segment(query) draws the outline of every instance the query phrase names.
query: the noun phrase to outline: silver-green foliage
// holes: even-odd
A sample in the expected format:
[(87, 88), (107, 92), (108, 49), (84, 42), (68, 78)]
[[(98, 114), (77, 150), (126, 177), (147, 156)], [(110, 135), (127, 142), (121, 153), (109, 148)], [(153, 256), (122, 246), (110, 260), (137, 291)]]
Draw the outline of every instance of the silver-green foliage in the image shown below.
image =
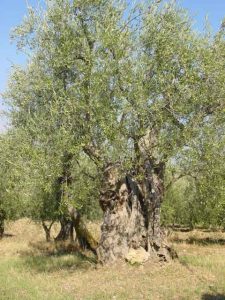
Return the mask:
[(97, 198), (102, 167), (105, 163), (117, 162), (123, 172), (130, 170), (138, 161), (136, 156), (135, 145), (143, 143), (143, 136), (148, 136), (149, 145), (148, 154), (156, 165), (161, 162), (169, 166), (180, 158), (187, 149), (193, 149), (204, 130), (222, 121), (224, 113), (225, 76), (224, 67), (224, 32), (222, 28), (214, 37), (209, 34), (201, 35), (193, 31), (192, 23), (186, 11), (177, 6), (174, 1), (163, 4), (158, 1), (143, 2), (130, 9), (124, 1), (85, 0), (85, 1), (54, 0), (46, 2), (46, 8), (37, 10), (29, 8), (28, 15), (23, 24), (14, 30), (13, 36), (17, 41), (18, 48), (28, 54), (28, 62), (25, 68), (19, 67), (14, 68), (6, 97), (11, 108), (11, 117), (12, 127), (25, 131), (31, 141), (31, 148), (36, 156), (31, 160), (38, 175), (31, 178), (37, 178), (33, 190), (35, 196), (44, 190), (49, 200), (54, 194), (54, 183), (62, 172), (62, 161), (66, 151), (73, 155), (72, 173), (74, 178), (69, 198), (76, 206), (83, 207), (87, 199)]

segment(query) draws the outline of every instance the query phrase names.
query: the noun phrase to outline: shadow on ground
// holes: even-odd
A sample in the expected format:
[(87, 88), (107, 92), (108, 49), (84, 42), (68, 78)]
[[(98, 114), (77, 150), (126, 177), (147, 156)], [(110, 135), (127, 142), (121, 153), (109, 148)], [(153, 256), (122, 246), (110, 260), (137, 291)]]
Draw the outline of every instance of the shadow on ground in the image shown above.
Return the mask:
[(205, 246), (214, 244), (225, 245), (225, 239), (221, 238), (217, 239), (208, 237), (204, 238), (191, 237), (187, 239), (182, 239), (175, 237), (170, 239), (172, 240), (170, 241), (177, 243), (182, 243), (184, 242), (188, 244), (194, 244), (201, 245)]
[(7, 233), (4, 233), (2, 237), (3, 238), (5, 238), (14, 237), (15, 235)]
[(207, 232), (209, 233), (216, 232), (220, 231), (225, 232), (225, 229), (217, 228), (208, 228), (201, 226), (197, 226), (193, 228), (192, 227), (177, 225), (170, 225), (166, 227), (172, 229), (172, 231), (177, 232), (192, 232), (193, 230), (197, 230), (203, 232)]
[(221, 294), (215, 294), (217, 295), (209, 294), (204, 294), (201, 299), (204, 300), (225, 300), (225, 295)]
[(96, 262), (91, 258), (86, 256), (81, 253), (75, 253), (77, 254), (62, 256), (63, 255), (57, 256), (59, 255), (43, 256), (33, 256), (23, 257), (22, 261), (24, 266), (29, 269), (32, 269), (37, 272), (53, 272), (65, 270), (70, 271), (74, 271), (76, 270), (94, 268), (96, 264)]
[(31, 248), (30, 251), (25, 251), (21, 253), (22, 263), (24, 267), (30, 270), (32, 269), (36, 272), (53, 272), (65, 270), (73, 272), (76, 270), (95, 268), (97, 263), (96, 257), (91, 253), (87, 251), (83, 252), (79, 249), (74, 244), (66, 243), (45, 243), (42, 242), (38, 243), (34, 243), (30, 244)]
[(188, 227), (171, 227), (171, 229), (175, 232), (190, 232), (194, 230)]

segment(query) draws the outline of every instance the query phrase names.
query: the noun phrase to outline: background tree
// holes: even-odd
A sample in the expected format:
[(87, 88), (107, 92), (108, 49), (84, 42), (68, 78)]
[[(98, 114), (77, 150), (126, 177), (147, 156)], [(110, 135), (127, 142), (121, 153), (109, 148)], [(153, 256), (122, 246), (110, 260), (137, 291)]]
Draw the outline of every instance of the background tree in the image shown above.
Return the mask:
[(29, 187), (30, 182), (28, 181), (29, 173), (29, 167), (26, 162), (23, 155), (23, 151), (26, 151), (24, 147), (23, 142), (25, 139), (24, 135), (17, 131), (8, 131), (7, 133), (1, 134), (0, 139), (0, 235), (2, 238), (4, 231), (4, 220), (14, 220), (24, 216), (27, 214), (26, 208), (29, 201)]

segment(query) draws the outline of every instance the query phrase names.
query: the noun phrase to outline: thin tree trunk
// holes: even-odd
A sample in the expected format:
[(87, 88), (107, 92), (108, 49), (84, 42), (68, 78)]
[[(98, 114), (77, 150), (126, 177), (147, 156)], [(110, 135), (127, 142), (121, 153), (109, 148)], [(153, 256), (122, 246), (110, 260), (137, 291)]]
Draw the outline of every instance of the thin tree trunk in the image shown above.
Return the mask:
[(42, 222), (42, 226), (45, 232), (46, 237), (46, 241), (49, 242), (51, 241), (51, 230), (52, 226), (54, 223), (54, 221), (51, 222), (49, 226), (47, 226), (47, 225), (43, 220)]
[(73, 230), (74, 229), (73, 222), (70, 218), (71, 217), (67, 217), (63, 216), (60, 221), (61, 228), (60, 231), (55, 239), (55, 241), (63, 241), (70, 240), (72, 242), (74, 241)]
[(3, 237), (4, 231), (4, 219), (0, 219), (0, 239), (4, 238)]
[(1, 208), (0, 213), (0, 239), (4, 238), (3, 237), (4, 231), (4, 223), (5, 219), (6, 215), (5, 217), (5, 213)]

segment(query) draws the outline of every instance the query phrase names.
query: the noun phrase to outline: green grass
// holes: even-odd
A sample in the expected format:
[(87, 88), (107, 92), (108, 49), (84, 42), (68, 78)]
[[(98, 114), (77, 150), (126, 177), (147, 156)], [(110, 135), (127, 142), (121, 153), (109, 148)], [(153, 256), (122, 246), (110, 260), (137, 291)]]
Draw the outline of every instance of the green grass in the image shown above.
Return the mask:
[[(148, 263), (143, 266), (131, 266), (125, 263), (121, 263), (110, 267), (98, 267), (94, 258), (88, 253), (83, 254), (71, 251), (64, 251), (61, 246), (55, 247), (54, 243), (48, 244), (43, 241), (43, 234), (37, 226), (32, 225), (33, 235), (29, 233), (28, 224), (22, 222), (11, 225), (9, 233), (16, 232), (13, 237), (6, 238), (0, 241), (0, 300), (10, 299), (15, 300), (40, 300), (44, 299), (49, 300), (71, 299), (82, 300), (108, 300), (112, 299), (123, 300), (140, 299), (155, 300), (159, 299), (178, 300), (193, 300), (197, 299), (208, 300), (225, 300), (225, 250), (223, 245), (218, 243), (208, 245), (199, 243), (190, 244), (185, 240), (194, 234), (195, 239), (206, 238), (200, 231), (186, 234), (179, 233), (179, 239), (179, 243), (173, 243), (179, 254), (179, 260), (171, 263), (159, 264)], [(219, 233), (209, 233), (217, 239)], [(65, 250), (71, 249), (67, 245)], [(219, 232), (220, 238), (224, 237)], [(28, 234), (24, 234), (26, 228)], [(35, 235), (35, 240), (31, 238)]]
[(51, 300), (56, 299), (74, 299), (71, 297), (63, 297), (59, 290), (55, 290), (54, 283), (49, 284), (49, 279), (44, 273), (41, 277), (39, 276), (34, 276), (29, 270), (28, 272), (22, 267), (20, 258), (12, 259), (14, 258), (6, 259), (1, 259), (0, 270), (0, 283), (1, 281), (0, 290), (0, 299), (8, 299), (12, 300), (21, 299), (25, 299), (29, 300), (34, 299), (47, 299)]

